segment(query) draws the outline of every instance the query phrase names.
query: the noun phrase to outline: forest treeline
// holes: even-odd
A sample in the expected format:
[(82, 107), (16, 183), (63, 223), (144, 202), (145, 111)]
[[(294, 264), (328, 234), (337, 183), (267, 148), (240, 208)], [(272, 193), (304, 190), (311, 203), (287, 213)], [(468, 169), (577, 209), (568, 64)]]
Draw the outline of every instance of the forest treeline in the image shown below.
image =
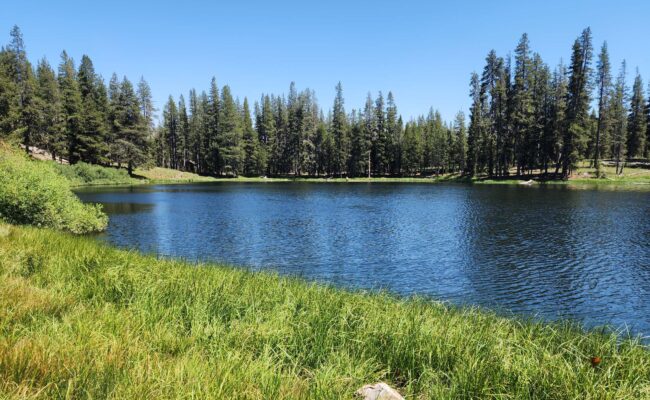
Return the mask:
[(645, 99), (642, 79), (637, 71), (631, 90), (626, 81), (626, 68), (624, 60), (614, 80), (606, 42), (595, 58), (590, 29), (585, 29), (573, 45), (569, 64), (551, 68), (531, 49), (527, 35), (523, 34), (511, 58), (489, 51), (482, 74), (473, 73), (470, 82), (471, 104), (468, 127), (462, 111), (448, 124), (436, 110), (405, 122), (400, 117), (392, 92), (369, 95), (363, 107), (346, 110), (341, 82), (337, 86), (333, 105), (327, 112), (318, 104), (315, 93), (310, 89), (298, 90), (292, 82), (286, 95), (264, 94), (251, 105), (246, 97), (241, 103), (227, 85), (219, 87), (214, 77), (206, 91), (192, 90), (176, 99), (170, 96), (160, 111), (155, 109), (149, 85), (142, 77), (137, 84), (113, 74), (107, 85), (85, 54), (78, 66), (64, 50), (56, 72), (45, 58), (34, 65), (28, 60), (20, 28), (12, 28), (9, 43), (0, 50), (0, 136), (19, 139), (28, 150), (35, 146), (71, 163), (80, 162), (128, 167), (130, 173), (137, 165), (150, 164), (209, 175), (386, 176), (456, 173), (494, 177), (533, 174), (567, 178), (580, 160), (589, 160), (599, 169), (602, 159), (612, 159), (620, 173), (627, 161), (649, 157), (650, 100)]

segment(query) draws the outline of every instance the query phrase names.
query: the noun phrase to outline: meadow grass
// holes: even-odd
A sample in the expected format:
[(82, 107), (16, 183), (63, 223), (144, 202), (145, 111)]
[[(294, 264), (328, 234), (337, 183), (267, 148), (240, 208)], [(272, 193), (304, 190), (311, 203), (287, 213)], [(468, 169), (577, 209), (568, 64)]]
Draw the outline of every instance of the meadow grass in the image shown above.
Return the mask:
[(139, 180), (134, 178), (129, 175), (126, 169), (115, 168), (89, 164), (82, 162), (77, 163), (73, 165), (61, 164), (51, 161), (47, 161), (53, 165), (60, 174), (70, 181), (71, 186), (75, 187), (84, 186), (113, 185), (125, 185), (140, 184)]
[[(0, 398), (13, 399), (75, 398), (288, 399), (353, 398), (354, 391), (364, 384), (384, 380), (411, 399), (491, 398), (506, 399), (629, 399), (650, 398), (650, 352), (636, 340), (598, 331), (585, 331), (568, 322), (546, 323), (502, 317), (486, 310), (460, 308), (418, 298), (404, 299), (386, 294), (344, 290), (277, 275), (218, 265), (207, 265), (160, 259), (110, 247), (90, 237), (79, 237), (46, 229), (0, 225)], [(590, 357), (601, 357), (601, 363), (594, 367)]]
[[(159, 167), (143, 167), (135, 170), (133, 176), (129, 176), (125, 169), (78, 163), (72, 166), (48, 162), (53, 164), (58, 171), (69, 180), (73, 187), (106, 185), (113, 186), (152, 184), (199, 183), (208, 182), (255, 183), (291, 182), (302, 183), (458, 183), (488, 185), (518, 185), (529, 179), (528, 177), (505, 179), (490, 179), (486, 176), (467, 177), (458, 173), (409, 177), (382, 176), (366, 177), (340, 177), (336, 176), (322, 177), (265, 177), (261, 176), (251, 177), (218, 177), (201, 175), (189, 172)], [(582, 162), (571, 177), (567, 180), (561, 180), (535, 181), (535, 184), (564, 185), (572, 185), (578, 187), (616, 187), (622, 189), (650, 189), (650, 170), (626, 168), (622, 175), (617, 175), (613, 167), (603, 166), (602, 171), (605, 176), (601, 178), (595, 178), (595, 169)]]
[(166, 168), (156, 167), (150, 168), (139, 168), (134, 171), (134, 175), (142, 178), (146, 180), (146, 183), (153, 183), (157, 184), (161, 183), (198, 182), (207, 182), (216, 181), (217, 179), (213, 177), (199, 175), (194, 173)]

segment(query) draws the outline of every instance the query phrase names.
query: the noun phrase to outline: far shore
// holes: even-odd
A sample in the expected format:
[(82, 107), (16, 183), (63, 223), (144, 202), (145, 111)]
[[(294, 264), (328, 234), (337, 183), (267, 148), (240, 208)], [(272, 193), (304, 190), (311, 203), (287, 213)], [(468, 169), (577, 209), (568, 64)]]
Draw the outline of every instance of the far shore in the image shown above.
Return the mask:
[(516, 185), (527, 186), (550, 185), (570, 185), (582, 187), (615, 187), (625, 189), (650, 189), (650, 170), (636, 169), (629, 169), (622, 175), (617, 175), (605, 168), (605, 176), (597, 179), (592, 168), (581, 168), (567, 180), (551, 179), (538, 175), (502, 178), (497, 179), (481, 176), (472, 178), (458, 174), (452, 174), (406, 177), (347, 177), (331, 176), (309, 177), (305, 176), (297, 177), (290, 176), (276, 177), (261, 176), (257, 177), (220, 177), (206, 176), (164, 168), (157, 167), (149, 169), (137, 169), (129, 182), (109, 181), (91, 182), (80, 184), (73, 184), (74, 187), (101, 186), (123, 186), (161, 184), (175, 184), (217, 182), (242, 183), (272, 183), (283, 182), (306, 183), (422, 183), (432, 184), (441, 183), (452, 183), (486, 185)]

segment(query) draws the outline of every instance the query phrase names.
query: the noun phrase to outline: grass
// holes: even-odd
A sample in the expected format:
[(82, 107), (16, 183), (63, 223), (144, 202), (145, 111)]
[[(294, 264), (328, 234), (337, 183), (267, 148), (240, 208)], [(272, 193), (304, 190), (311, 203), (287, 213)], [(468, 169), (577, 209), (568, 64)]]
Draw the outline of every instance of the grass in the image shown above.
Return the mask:
[(62, 164), (51, 161), (41, 161), (50, 164), (63, 176), (69, 181), (72, 187), (102, 186), (120, 186), (150, 184), (206, 182), (217, 181), (215, 178), (166, 168), (155, 167), (147, 169), (141, 168), (135, 170), (133, 176), (129, 175), (126, 169), (114, 167), (108, 167), (80, 162), (74, 165)]
[(633, 190), (650, 190), (650, 170), (639, 168), (625, 168), (623, 174), (617, 175), (614, 167), (606, 166), (602, 166), (601, 170), (602, 178), (596, 178), (596, 169), (590, 166), (588, 162), (581, 162), (568, 180), (548, 180), (540, 181), (535, 175), (532, 179), (526, 176), (519, 179), (510, 178), (502, 179), (489, 179), (486, 177), (477, 177), (470, 180), (461, 177), (451, 178), (451, 181), (462, 182), (470, 182), (474, 184), (501, 185), (519, 185), (523, 183), (531, 184), (535, 185), (539, 184), (548, 185), (566, 185), (571, 187), (580, 189), (585, 188), (599, 188)]
[[(351, 178), (339, 177), (252, 177), (222, 178), (200, 175), (193, 173), (158, 167), (136, 169), (132, 177), (123, 169), (79, 163), (72, 166), (52, 163), (58, 171), (68, 179), (73, 187), (105, 185), (129, 185), (152, 184), (190, 183), (205, 182), (242, 182), (246, 183), (279, 182), (326, 183), (454, 183), (517, 185), (528, 180), (528, 177), (503, 179), (489, 179), (484, 176), (469, 178), (456, 173), (436, 176), (401, 177), (355, 177)], [(582, 162), (569, 180), (551, 180), (542, 182), (534, 181), (535, 184), (571, 185), (578, 188), (589, 187), (614, 187), (624, 189), (650, 189), (650, 170), (637, 168), (625, 168), (623, 175), (617, 175), (613, 167), (604, 166), (601, 171), (606, 175), (599, 179), (595, 177), (595, 169), (588, 166), (588, 162)]]
[(583, 162), (569, 182), (574, 184), (581, 183), (604, 185), (650, 185), (650, 169), (634, 168), (625, 168), (623, 174), (617, 175), (615, 171), (615, 167), (607, 166), (603, 166), (601, 170), (605, 177), (598, 179), (595, 178), (595, 168), (589, 167)]
[(132, 177), (127, 173), (126, 169), (122, 169), (89, 164), (81, 162), (73, 165), (61, 164), (51, 161), (47, 161), (53, 165), (60, 174), (70, 181), (71, 186), (75, 187), (84, 186), (113, 185), (129, 185), (141, 183), (140, 181)]
[[(46, 229), (0, 225), (0, 398), (13, 399), (79, 398), (168, 398), (263, 399), (352, 398), (354, 391), (364, 384), (384, 380), (411, 399), (491, 398), (508, 399), (627, 399), (650, 398), (650, 352), (636, 341), (597, 331), (586, 332), (569, 323), (543, 323), (504, 318), (482, 309), (454, 307), (421, 299), (402, 299), (383, 293), (372, 294), (343, 290), (261, 272), (253, 272), (221, 265), (196, 265), (180, 261), (166, 260), (113, 248), (88, 237), (77, 237)], [(603, 359), (596, 368), (589, 362), (594, 355)]]
[[(253, 177), (220, 178), (200, 176), (195, 174), (162, 168), (154, 168), (150, 170), (137, 171), (137, 175), (146, 178), (148, 183), (216, 182), (253, 182), (257, 183), (268, 182), (332, 183), (457, 183), (518, 185), (530, 178), (526, 177), (520, 179), (489, 179), (482, 177), (468, 178), (459, 174), (447, 174), (436, 176), (406, 177), (355, 177), (351, 178), (339, 177)], [(595, 169), (589, 167), (583, 162), (569, 180), (554, 180), (536, 183), (559, 185), (569, 185), (578, 187), (597, 186), (614, 186), (622, 188), (637, 189), (645, 187), (650, 188), (650, 170), (626, 168), (622, 175), (616, 175), (613, 167), (603, 167), (601, 171), (605, 173), (605, 178), (595, 179)]]
[(51, 227), (76, 233), (84, 233), (104, 230), (106, 226), (108, 219), (99, 206), (84, 204), (71, 192), (69, 181), (58, 173), (50, 163), (31, 160), (22, 153), (0, 142), (0, 219), (15, 224), (29, 224), (38, 226)]
[(180, 171), (172, 169), (157, 167), (147, 169), (143, 168), (135, 170), (134, 175), (146, 180), (146, 183), (174, 183), (185, 182), (189, 183), (194, 182), (208, 182), (215, 181), (218, 179), (207, 176), (203, 176), (189, 172)]

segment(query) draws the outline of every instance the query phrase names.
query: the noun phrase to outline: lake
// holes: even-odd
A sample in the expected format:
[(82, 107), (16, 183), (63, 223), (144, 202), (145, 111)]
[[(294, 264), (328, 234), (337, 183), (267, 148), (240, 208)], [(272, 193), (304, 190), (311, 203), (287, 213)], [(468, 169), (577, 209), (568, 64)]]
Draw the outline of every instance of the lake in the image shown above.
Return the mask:
[(423, 295), (457, 304), (469, 304), (546, 319), (570, 318), (590, 326), (609, 325), (650, 336), (650, 191), (577, 190), (564, 186), (533, 186), (390, 183), (225, 183), (141, 186), (118, 188), (90, 188), (77, 191), (83, 201), (102, 203), (111, 219), (107, 231), (99, 237), (120, 247), (191, 260), (226, 262), (255, 269), (266, 269), (345, 287), (386, 290), (403, 295)]

